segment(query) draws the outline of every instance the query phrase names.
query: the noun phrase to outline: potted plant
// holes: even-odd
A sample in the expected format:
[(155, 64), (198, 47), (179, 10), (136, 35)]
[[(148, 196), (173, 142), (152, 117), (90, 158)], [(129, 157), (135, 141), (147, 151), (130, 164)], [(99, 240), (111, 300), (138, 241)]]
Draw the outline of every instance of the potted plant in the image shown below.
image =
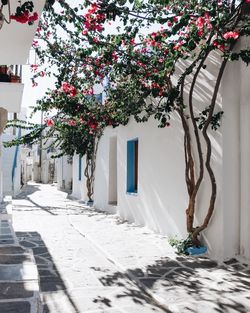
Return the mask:
[(207, 252), (207, 247), (199, 245), (195, 245), (193, 241), (192, 236), (190, 233), (186, 239), (182, 239), (180, 240), (175, 237), (169, 239), (169, 243), (171, 246), (176, 248), (178, 254), (193, 255), (198, 255), (203, 254)]

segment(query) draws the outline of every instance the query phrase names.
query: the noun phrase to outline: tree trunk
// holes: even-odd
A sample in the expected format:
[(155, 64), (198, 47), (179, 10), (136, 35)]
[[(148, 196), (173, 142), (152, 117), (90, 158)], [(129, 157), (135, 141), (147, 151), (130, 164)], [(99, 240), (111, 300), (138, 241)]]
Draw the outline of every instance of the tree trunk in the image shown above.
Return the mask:
[(100, 136), (96, 136), (96, 137), (94, 140), (92, 153), (87, 152), (86, 157), (86, 166), (84, 172), (84, 174), (86, 178), (86, 184), (88, 201), (93, 203), (94, 185), (95, 176), (96, 162), (96, 158)]

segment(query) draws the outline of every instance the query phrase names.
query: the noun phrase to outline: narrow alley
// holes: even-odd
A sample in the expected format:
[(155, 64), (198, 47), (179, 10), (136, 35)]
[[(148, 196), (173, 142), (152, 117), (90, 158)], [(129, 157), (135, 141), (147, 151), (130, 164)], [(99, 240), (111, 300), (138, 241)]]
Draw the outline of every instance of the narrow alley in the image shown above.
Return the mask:
[(243, 264), (232, 258), (227, 263), (219, 264), (207, 258), (194, 258), (177, 256), (168, 244), (167, 238), (153, 233), (145, 228), (123, 222), (116, 216), (85, 207), (81, 204), (67, 198), (67, 194), (57, 190), (55, 186), (30, 183), (13, 202), (14, 210), (13, 214), (15, 231), (22, 246), (32, 248), (38, 268), (42, 295), (44, 313), (81, 313), (85, 312), (112, 313), (166, 312), (193, 313), (213, 312), (220, 313), (250, 312), (250, 299), (249, 295), (250, 277), (249, 264)]

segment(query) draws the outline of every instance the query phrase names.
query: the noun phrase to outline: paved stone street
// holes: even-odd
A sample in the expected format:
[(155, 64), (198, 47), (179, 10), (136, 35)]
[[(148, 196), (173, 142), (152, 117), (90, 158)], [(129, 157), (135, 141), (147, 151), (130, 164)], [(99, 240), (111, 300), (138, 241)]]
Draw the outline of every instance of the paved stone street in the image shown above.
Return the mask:
[(40, 284), (44, 306), (44, 313), (102, 313), (133, 313), (164, 312), (187, 313), (250, 313), (250, 268), (248, 263), (239, 263), (235, 258), (220, 265), (207, 258), (201, 258), (181, 257), (175, 254), (173, 249), (168, 245), (167, 238), (153, 233), (145, 228), (123, 222), (116, 216), (85, 207), (77, 202), (67, 199), (67, 194), (56, 190), (55, 186), (35, 184), (29, 184), (14, 201), (14, 227), (21, 245), (33, 249), (40, 276)]

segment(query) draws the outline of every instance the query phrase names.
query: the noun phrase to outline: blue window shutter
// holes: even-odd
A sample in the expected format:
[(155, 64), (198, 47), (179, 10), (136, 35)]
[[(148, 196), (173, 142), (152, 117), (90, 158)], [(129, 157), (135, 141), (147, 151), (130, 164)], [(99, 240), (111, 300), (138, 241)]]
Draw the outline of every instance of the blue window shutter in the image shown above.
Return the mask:
[(79, 156), (79, 166), (78, 167), (79, 171), (78, 176), (79, 174), (78, 179), (80, 182), (82, 178), (82, 159), (80, 155)]
[(135, 156), (134, 149), (134, 142), (132, 141), (128, 141), (127, 144), (127, 192), (134, 192), (134, 154)]
[(133, 139), (135, 140), (131, 140), (127, 141), (127, 192), (130, 193), (137, 193), (138, 183), (138, 139)]

